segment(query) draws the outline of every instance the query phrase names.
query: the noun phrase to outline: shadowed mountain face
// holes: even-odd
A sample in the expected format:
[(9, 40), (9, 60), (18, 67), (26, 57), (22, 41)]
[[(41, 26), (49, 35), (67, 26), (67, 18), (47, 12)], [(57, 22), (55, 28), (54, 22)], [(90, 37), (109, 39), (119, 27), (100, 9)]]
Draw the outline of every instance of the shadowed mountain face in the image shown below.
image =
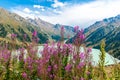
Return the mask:
[(26, 41), (30, 42), (32, 37), (33, 36), (31, 36), (33, 31), (36, 30), (37, 30), (38, 34), (38, 36), (40, 39), (40, 43), (45, 43), (48, 39), (49, 38), (48, 35), (44, 32), (40, 30), (40, 28), (35, 26), (31, 24), (23, 18), (18, 15), (7, 11), (2, 8), (0, 8), (0, 38), (5, 39), (10, 39), (10, 34), (17, 34), (17, 40), (19, 41), (23, 41), (23, 35), (26, 34), (27, 36)]
[(105, 40), (106, 46), (106, 51), (113, 55), (113, 56), (119, 58), (120, 60), (120, 15), (117, 15), (119, 16), (109, 18), (107, 19), (103, 19), (103, 21), (99, 21), (89, 27), (85, 29), (85, 33), (87, 37), (86, 42), (87, 42), (87, 46), (93, 46), (94, 48), (98, 48), (99, 50), (99, 45), (101, 40)]
[(28, 21), (34, 25), (38, 27), (43, 31), (45, 31), (48, 35), (52, 37), (52, 39), (56, 40), (60, 40), (60, 37), (61, 35), (60, 34), (61, 28), (63, 25), (65, 30), (64, 37), (67, 38), (69, 37), (67, 36), (72, 37), (74, 35), (73, 28), (73, 27), (59, 24), (55, 24), (55, 25), (44, 21), (39, 18), (32, 19), (28, 18), (27, 17), (27, 21)]
[[(120, 60), (120, 15), (117, 15), (119, 16), (109, 18), (107, 19), (103, 19), (102, 21), (98, 21), (89, 27), (85, 29), (85, 32), (84, 30), (86, 37), (86, 41), (85, 41), (87, 46), (93, 46), (91, 47), (99, 49), (99, 45), (101, 41), (101, 40), (105, 40), (106, 46), (106, 51), (115, 57), (119, 58)], [(72, 42), (74, 38), (71, 38), (69, 41)]]

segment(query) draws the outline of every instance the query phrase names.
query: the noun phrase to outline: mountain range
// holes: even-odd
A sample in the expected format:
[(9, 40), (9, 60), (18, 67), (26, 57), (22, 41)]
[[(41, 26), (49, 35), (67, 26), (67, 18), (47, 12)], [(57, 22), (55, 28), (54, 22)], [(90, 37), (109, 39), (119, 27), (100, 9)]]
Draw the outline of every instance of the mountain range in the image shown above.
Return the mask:
[(32, 18), (27, 18), (27, 21), (34, 25), (34, 26), (38, 26), (41, 30), (46, 32), (51, 38), (58, 41), (59, 39), (60, 41), (60, 36), (61, 38), (60, 33), (61, 27), (64, 26), (64, 31), (65, 29), (64, 34), (64, 38), (68, 38), (68, 36), (72, 37), (74, 34), (74, 30), (72, 26), (63, 25), (59, 24), (55, 24), (55, 25), (48, 22), (44, 21), (39, 18), (31, 19)]
[[(110, 54), (119, 59), (120, 59), (120, 15), (117, 15), (117, 16), (104, 19), (100, 21), (98, 21), (93, 24), (87, 28), (85, 28), (84, 32), (86, 36), (86, 41), (85, 39), (86, 46), (88, 46), (98, 49), (100, 48), (100, 43), (103, 39), (105, 41), (106, 45), (105, 50)], [(74, 40), (75, 36), (74, 37), (68, 40), (68, 42), (72, 42)]]
[(120, 15), (117, 15), (117, 16), (104, 19), (101, 21), (97, 21), (96, 23), (85, 29), (85, 33), (87, 37), (86, 42), (87, 42), (87, 46), (93, 46), (94, 48), (98, 48), (99, 50), (99, 45), (101, 40), (105, 40), (106, 46), (106, 51), (115, 57), (119, 58), (120, 60)]
[(36, 30), (38, 34), (37, 35), (40, 40), (39, 39), (39, 43), (44, 43), (48, 41), (49, 40), (59, 40), (60, 38), (60, 32), (61, 26), (64, 26), (65, 30), (65, 36), (66, 34), (65, 38), (67, 38), (67, 35), (70, 34), (70, 36), (73, 36), (73, 27), (63, 25), (57, 24), (55, 25), (42, 20), (39, 18), (32, 19), (30, 18), (24, 18), (20, 16), (19, 15), (8, 11), (2, 8), (0, 8), (0, 40), (10, 40), (10, 34), (17, 34), (17, 40), (21, 42), (24, 40), (23, 37), (25, 33), (27, 36), (26, 40), (27, 42), (31, 42), (32, 37), (32, 33), (35, 29)]
[(22, 17), (14, 13), (12, 13), (2, 8), (0, 8), (0, 36), (2, 39), (0, 40), (5, 39), (10, 40), (10, 34), (17, 34), (17, 40), (19, 41), (23, 41), (23, 35), (26, 34), (27, 36), (26, 41), (30, 42), (32, 37), (31, 35), (34, 30), (37, 30), (38, 34), (39, 39), (40, 37), (40, 42), (43, 43), (45, 43), (49, 38), (49, 36), (44, 32), (39, 29), (40, 28), (33, 25), (27, 21)]
[[(37, 35), (40, 40), (39, 43), (44, 43), (49, 40), (56, 40), (56, 41), (60, 40), (60, 31), (62, 26), (64, 26), (65, 31), (64, 36), (65, 39), (69, 37), (73, 37), (67, 41), (70, 42), (72, 42), (74, 38), (74, 31), (73, 27), (65, 25), (59, 24), (52, 24), (48, 22), (44, 21), (37, 17), (34, 19), (28, 18), (24, 18), (14, 13), (8, 11), (2, 8), (0, 8), (0, 41), (3, 40), (10, 40), (10, 34), (14, 34), (13, 33), (17, 34), (17, 40), (21, 42), (24, 40), (23, 35), (26, 34), (27, 34), (26, 42), (31, 42), (32, 37), (32, 33), (35, 29), (38, 33)], [(100, 21), (98, 21), (91, 25), (87, 28), (85, 28), (84, 32), (86, 36), (86, 41), (85, 39), (86, 46), (91, 46), (91, 47), (99, 49), (100, 42), (103, 40), (105, 41), (106, 45), (105, 50), (112, 55), (117, 58), (120, 59), (120, 15), (117, 15), (117, 16), (104, 19)]]

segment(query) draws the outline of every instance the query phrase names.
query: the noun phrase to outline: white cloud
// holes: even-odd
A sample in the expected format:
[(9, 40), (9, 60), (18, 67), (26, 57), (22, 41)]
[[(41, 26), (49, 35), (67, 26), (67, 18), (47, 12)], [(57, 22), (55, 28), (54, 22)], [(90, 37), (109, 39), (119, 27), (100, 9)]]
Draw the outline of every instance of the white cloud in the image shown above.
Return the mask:
[(62, 12), (62, 11), (54, 9), (53, 11), (54, 13), (61, 14)]
[(41, 11), (45, 11), (44, 6), (38, 5), (33, 5), (34, 9), (35, 8), (41, 9)]
[(43, 9), (44, 7), (45, 6), (37, 5), (33, 5), (34, 8), (38, 8)]
[(52, 2), (54, 0), (47, 0), (48, 2)]
[(62, 7), (66, 5), (67, 4), (57, 1), (59, 0), (54, 0), (54, 4), (51, 5), (53, 8)]
[(27, 13), (33, 12), (28, 8), (24, 8), (23, 11)]
[(21, 10), (18, 8), (19, 9), (13, 8), (12, 7), (11, 11), (25, 18), (28, 17), (34, 19), (35, 15), (35, 12), (33, 15), (32, 11), (33, 13), (32, 9), (29, 13), (23, 10)]
[(81, 4), (72, 5), (63, 7), (61, 12), (62, 12), (61, 14), (52, 16), (39, 16), (43, 19), (48, 21), (52, 23), (58, 23), (70, 25), (74, 25), (72, 26), (78, 25), (82, 27), (87, 27), (92, 24), (96, 21), (101, 20), (105, 18), (106, 18), (118, 15), (119, 13), (120, 15), (120, 7), (119, 3), (120, 5), (120, 0), (115, 0), (117, 1), (111, 0), (98, 0), (93, 2)]
[(40, 12), (38, 11), (33, 11), (37, 14), (40, 14)]
[[(99, 20), (101, 20), (105, 18), (112, 17), (117, 15), (120, 14), (120, 0), (97, 0), (92, 2), (81, 4), (74, 4), (61, 7), (62, 8), (60, 10), (56, 8), (54, 9), (51, 8), (46, 10), (46, 7), (44, 12), (43, 15), (40, 11), (41, 14), (37, 15), (38, 16), (42, 19), (49, 22), (56, 24), (57, 23), (68, 25), (73, 25), (71, 26), (79, 25), (81, 27), (87, 27), (95, 22)], [(27, 14), (31, 16), (32, 15), (34, 15), (32, 16), (36, 15), (36, 12), (32, 12), (33, 14)], [(17, 13), (21, 15), (26, 15), (22, 13), (25, 13), (23, 12), (21, 13), (17, 12)], [(57, 3), (57, 0), (54, 0), (54, 2), (56, 1)], [(59, 2), (62, 3), (59, 6), (61, 5), (62, 6), (63, 3)], [(55, 6), (53, 7), (59, 7), (57, 6), (59, 5)], [(59, 14), (56, 14), (57, 13)]]
[(44, 7), (43, 9), (42, 7), (41, 11), (45, 11)]

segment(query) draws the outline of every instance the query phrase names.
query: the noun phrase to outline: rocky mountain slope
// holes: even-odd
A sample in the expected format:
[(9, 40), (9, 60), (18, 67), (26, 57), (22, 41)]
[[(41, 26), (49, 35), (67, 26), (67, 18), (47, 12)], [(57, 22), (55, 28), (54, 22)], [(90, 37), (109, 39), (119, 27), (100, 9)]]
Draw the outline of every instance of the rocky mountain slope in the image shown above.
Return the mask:
[(68, 38), (68, 36), (72, 37), (74, 35), (73, 28), (73, 27), (65, 25), (57, 24), (55, 24), (55, 25), (48, 22), (44, 21), (39, 18), (31, 19), (32, 18), (27, 18), (27, 22), (28, 21), (34, 25), (39, 27), (41, 30), (46, 32), (46, 33), (52, 37), (52, 39), (59, 40), (60, 38), (60, 31), (62, 26), (64, 26), (65, 32), (64, 37), (67, 38)]
[(39, 43), (44, 43), (48, 40), (52, 40), (52, 39), (57, 41), (60, 40), (61, 37), (60, 34), (61, 27), (64, 26), (65, 31), (64, 36), (66, 38), (68, 38), (68, 36), (72, 37), (74, 35), (73, 28), (74, 27), (59, 24), (55, 24), (55, 25), (48, 22), (44, 21), (39, 18), (36, 17), (35, 19), (25, 18), (22, 17), (14, 13), (12, 13), (2, 8), (0, 8), (0, 40), (4, 39), (8, 39), (10, 38), (10, 34), (14, 33), (17, 34), (17, 40), (19, 41), (23, 41), (23, 35), (26, 34), (27, 34), (27, 39), (26, 41), (30, 42), (32, 37), (31, 35), (34, 30), (37, 30), (39, 39), (40, 39)]
[(30, 42), (32, 37), (31, 35), (34, 30), (37, 30), (38, 34), (38, 36), (40, 39), (40, 43), (45, 43), (49, 38), (49, 36), (44, 32), (40, 30), (40, 28), (35, 26), (31, 24), (23, 18), (20, 16), (14, 13), (12, 13), (2, 8), (0, 8), (0, 37), (1, 39), (0, 40), (5, 39), (10, 39), (10, 34), (17, 34), (17, 40), (19, 41), (23, 41), (23, 35), (26, 34), (27, 34), (27, 38), (26, 38), (28, 42)]
[[(95, 48), (99, 49), (99, 45), (102, 40), (105, 40), (106, 46), (106, 51), (115, 57), (119, 58), (120, 60), (120, 15), (117, 15), (117, 16), (109, 18), (103, 19), (102, 21), (98, 21), (89, 27), (84, 30), (84, 32), (86, 36), (86, 40), (85, 42), (87, 46), (93, 46), (91, 47)], [(72, 42), (74, 38), (72, 38), (68, 41), (71, 42)]]
[(113, 55), (114, 56), (120, 59), (120, 15), (117, 15), (117, 16), (106, 19), (104, 19), (101, 21), (99, 21), (89, 27), (85, 29), (85, 32), (87, 37), (86, 42), (87, 42), (87, 46), (93, 46), (95, 48), (99, 48), (99, 44), (101, 40), (105, 40), (106, 46), (106, 51)]

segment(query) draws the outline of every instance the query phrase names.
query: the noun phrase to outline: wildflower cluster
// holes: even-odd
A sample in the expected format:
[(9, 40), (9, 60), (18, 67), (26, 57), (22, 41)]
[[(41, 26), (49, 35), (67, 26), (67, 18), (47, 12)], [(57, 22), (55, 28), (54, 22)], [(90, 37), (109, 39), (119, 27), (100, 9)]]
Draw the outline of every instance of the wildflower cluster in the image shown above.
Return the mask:
[[(39, 40), (37, 37), (37, 31), (35, 30), (32, 34), (32, 43), (31, 43), (25, 47), (27, 48), (22, 47), (17, 50), (9, 50), (7, 46), (4, 46), (0, 47), (0, 79), (5, 80), (93, 80), (100, 80), (94, 71), (95, 68), (92, 63), (92, 58), (91, 54), (90, 54), (92, 50), (91, 48), (87, 48), (84, 46), (81, 45), (83, 44), (85, 39), (85, 35), (83, 34), (83, 30), (79, 30), (79, 28), (77, 25), (75, 28), (76, 36), (73, 44), (67, 44), (60, 42), (52, 43), (51, 45), (47, 43), (43, 45), (43, 50), (41, 50), (39, 51), (37, 43)], [(64, 36), (64, 27), (62, 27), (61, 30), (62, 30), (61, 33), (62, 37), (65, 37)], [(104, 56), (103, 57), (100, 62), (102, 62), (103, 60), (103, 63), (99, 63), (102, 64), (103, 64), (100, 69), (103, 68), (104, 65)], [(11, 35), (13, 41), (13, 39), (15, 40), (16, 35)], [(28, 35), (24, 35), (24, 38), (28, 37), (26, 36)], [(102, 57), (102, 56), (103, 55), (99, 56)], [(103, 52), (103, 47), (102, 50)], [(17, 53), (16, 55), (14, 54)], [(84, 50), (81, 50), (82, 49)], [(104, 55), (104, 52), (103, 54)]]

